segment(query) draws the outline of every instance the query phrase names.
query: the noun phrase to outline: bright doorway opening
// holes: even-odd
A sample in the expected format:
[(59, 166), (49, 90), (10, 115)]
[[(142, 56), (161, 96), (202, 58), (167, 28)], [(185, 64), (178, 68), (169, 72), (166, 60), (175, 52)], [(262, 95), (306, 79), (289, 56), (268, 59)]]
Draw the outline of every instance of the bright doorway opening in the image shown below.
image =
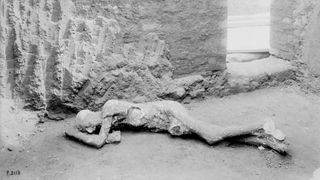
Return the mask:
[(270, 40), (270, 12), (271, 0), (228, 0), (228, 32), (227, 49), (228, 53), (262, 53), (269, 52)]

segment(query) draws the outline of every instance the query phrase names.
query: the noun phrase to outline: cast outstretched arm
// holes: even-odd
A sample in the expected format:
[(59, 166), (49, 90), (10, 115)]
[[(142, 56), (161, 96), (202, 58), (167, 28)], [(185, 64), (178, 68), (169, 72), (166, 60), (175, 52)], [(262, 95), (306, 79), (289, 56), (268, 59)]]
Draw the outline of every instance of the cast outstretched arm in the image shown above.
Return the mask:
[[(85, 144), (96, 147), (97, 148), (101, 148), (106, 143), (109, 133), (111, 126), (111, 120), (110, 118), (106, 118), (102, 120), (102, 122), (101, 127), (98, 135), (94, 134), (90, 134), (86, 132), (82, 132), (75, 128), (74, 127), (65, 132), (65, 135), (69, 137), (73, 138)], [(97, 125), (99, 125), (98, 123)]]

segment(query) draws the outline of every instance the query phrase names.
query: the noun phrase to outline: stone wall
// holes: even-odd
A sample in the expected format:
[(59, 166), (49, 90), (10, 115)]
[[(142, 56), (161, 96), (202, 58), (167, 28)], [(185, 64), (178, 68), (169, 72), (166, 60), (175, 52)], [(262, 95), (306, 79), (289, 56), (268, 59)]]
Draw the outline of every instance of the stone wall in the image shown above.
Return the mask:
[(107, 100), (112, 98), (129, 99), (142, 96), (152, 99), (156, 98), (172, 80), (173, 74), (177, 76), (204, 73), (225, 69), (226, 41), (226, 1), (222, 0), (177, 1), (141, 0), (15, 0), (8, 1), (0, 0), (0, 92), (2, 97), (20, 98), (24, 100), (27, 106), (36, 109), (49, 109), (59, 104), (68, 104), (72, 106), (76, 106), (97, 108)]
[(276, 56), (284, 59), (291, 60), (301, 58), (302, 54), (302, 50), (304, 45), (305, 35), (309, 32), (306, 32), (307, 28), (310, 23), (310, 19), (314, 11), (314, 7), (319, 3), (317, 0), (273, 0), (271, 7), (271, 28), (270, 53)]
[(179, 1), (174, 1), (168, 0), (164, 1), (154, 0), (107, 0), (101, 1), (79, 0), (81, 1), (74, 1), (79, 16), (86, 16), (83, 18), (92, 18), (96, 16), (111, 17), (118, 21), (121, 28), (122, 37), (125, 44), (138, 42), (143, 36), (149, 33), (156, 33), (159, 37), (167, 43), (170, 54), (170, 61), (174, 66), (176, 75), (204, 72), (205, 71), (220, 70), (225, 68), (226, 42), (226, 19), (227, 12), (226, 1), (216, 0), (201, 0), (195, 1), (191, 0)]
[(272, 17), (271, 28), (271, 53), (276, 56), (289, 60), (299, 59), (306, 63), (311, 71), (316, 74), (320, 75), (320, 29), (320, 2), (316, 0), (274, 0), (272, 5), (271, 12)]
[(311, 71), (315, 74), (319, 76), (320, 74), (320, 23), (320, 1), (318, 4), (314, 6), (313, 14), (312, 15), (309, 21), (310, 22), (306, 30), (306, 35), (304, 41), (304, 46), (302, 50), (302, 59), (308, 66)]

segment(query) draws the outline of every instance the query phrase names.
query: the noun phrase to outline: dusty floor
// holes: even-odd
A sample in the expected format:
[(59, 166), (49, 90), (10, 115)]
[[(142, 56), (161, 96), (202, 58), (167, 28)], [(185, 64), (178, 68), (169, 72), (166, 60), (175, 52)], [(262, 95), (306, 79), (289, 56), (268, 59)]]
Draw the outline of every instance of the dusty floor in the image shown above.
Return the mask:
[[(260, 90), (253, 92), (231, 96), (220, 99), (210, 98), (204, 101), (192, 103), (186, 106), (191, 110), (191, 114), (201, 120), (216, 123), (223, 125), (242, 124), (261, 120), (271, 116), (275, 119), (280, 128), (286, 133), (291, 144), (289, 157), (282, 157), (270, 150), (259, 150), (255, 147), (222, 144), (218, 146), (211, 147), (198, 140), (174, 138), (164, 134), (128, 132), (123, 133), (123, 138), (121, 143), (117, 145), (108, 145), (98, 150), (68, 140), (63, 137), (63, 132), (71, 123), (72, 119), (59, 122), (49, 122), (42, 124), (39, 128), (45, 130), (34, 135), (30, 143), (23, 152), (7, 151), (1, 152), (0, 163), (1, 174), (0, 179), (115, 179), (228, 179), (276, 179), (305, 180), (310, 178), (314, 170), (320, 166), (320, 141), (318, 135), (320, 124), (319, 118), (320, 102), (320, 97), (313, 95), (307, 95), (293, 88), (276, 88)], [(20, 170), (20, 175), (6, 176), (6, 170)]]

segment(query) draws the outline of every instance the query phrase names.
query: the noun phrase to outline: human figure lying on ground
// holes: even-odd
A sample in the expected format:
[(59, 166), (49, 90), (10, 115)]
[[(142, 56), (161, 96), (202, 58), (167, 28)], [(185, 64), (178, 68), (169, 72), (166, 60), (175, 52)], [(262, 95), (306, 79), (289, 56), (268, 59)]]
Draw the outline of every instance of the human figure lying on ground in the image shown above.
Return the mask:
[(265, 146), (274, 149), (280, 153), (285, 154), (287, 150), (288, 144), (284, 142), (285, 137), (280, 130), (275, 129), (273, 122), (269, 121), (264, 124), (263, 123), (245, 126), (243, 127), (223, 127), (210, 123), (197, 120), (190, 116), (185, 108), (180, 103), (173, 101), (159, 101), (144, 103), (134, 103), (118, 100), (109, 100), (103, 106), (102, 111), (94, 112), (87, 110), (83, 110), (78, 113), (76, 117), (76, 121), (74, 127), (65, 132), (66, 136), (70, 137), (97, 148), (101, 148), (105, 144), (117, 142), (120, 142), (120, 131), (114, 129), (128, 127), (147, 129), (158, 132), (168, 132), (174, 136), (186, 135), (191, 134), (195, 134), (204, 139), (210, 146), (223, 140), (230, 140), (260, 146)]

